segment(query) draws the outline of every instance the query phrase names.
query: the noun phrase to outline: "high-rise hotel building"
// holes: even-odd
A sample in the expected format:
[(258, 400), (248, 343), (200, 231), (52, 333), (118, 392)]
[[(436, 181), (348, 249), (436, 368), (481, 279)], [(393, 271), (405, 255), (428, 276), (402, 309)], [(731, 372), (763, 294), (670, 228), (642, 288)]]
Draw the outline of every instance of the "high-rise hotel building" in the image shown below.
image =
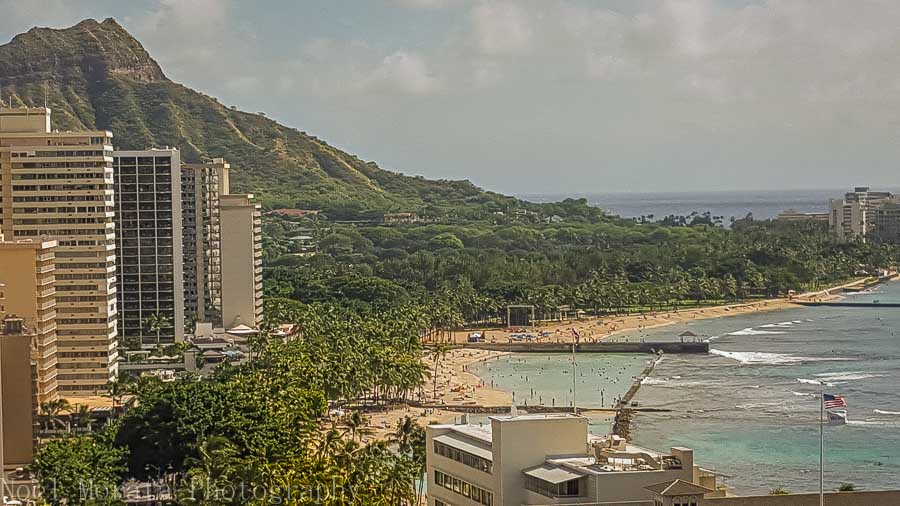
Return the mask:
[(220, 192), (223, 186), (227, 188), (229, 165), (224, 159), (218, 158), (206, 163), (182, 165), (182, 218), (183, 227), (185, 312), (196, 321), (212, 323), (215, 328), (222, 328), (222, 290)]
[(220, 195), (222, 231), (222, 281), (223, 303), (223, 322), (226, 330), (242, 325), (252, 328), (258, 328), (263, 318), (261, 219), (261, 205), (255, 202), (252, 194), (240, 195), (231, 195), (226, 192)]
[(57, 380), (59, 394), (65, 396), (93, 395), (104, 391), (108, 382), (117, 376), (117, 333), (116, 274), (112, 133), (107, 131), (57, 132), (50, 129), (50, 108), (2, 108), (0, 113), (0, 229), (7, 241), (55, 239), (58, 244), (55, 254), (57, 349), (59, 358)]
[(25, 325), (35, 335), (31, 347), (31, 358), (36, 367), (36, 395), (38, 403), (55, 401), (59, 397), (57, 377), (58, 360), (69, 364), (76, 361), (80, 352), (65, 352), (62, 358), (58, 356), (57, 343), (55, 274), (55, 259), (56, 241), (34, 240), (5, 241), (0, 233), (0, 284), (6, 298), (0, 301), (0, 317), (9, 314), (23, 319)]
[(180, 152), (176, 149), (153, 149), (142, 151), (115, 151), (114, 156), (114, 170), (116, 197), (116, 223), (117, 227), (119, 330), (123, 340), (145, 347), (154, 347), (183, 340), (185, 311), (183, 267), (182, 226), (182, 193)]
[(169, 148), (140, 151), (116, 151), (114, 166), (117, 196), (116, 222), (118, 231), (120, 334), (125, 340), (134, 339), (146, 348), (181, 340), (195, 329), (186, 326), (187, 321), (210, 322), (217, 328), (229, 329), (241, 325), (256, 328), (261, 320), (262, 297), (261, 272), (260, 206), (253, 201), (252, 195), (229, 195), (229, 164), (222, 159), (196, 164), (182, 164), (178, 150)]

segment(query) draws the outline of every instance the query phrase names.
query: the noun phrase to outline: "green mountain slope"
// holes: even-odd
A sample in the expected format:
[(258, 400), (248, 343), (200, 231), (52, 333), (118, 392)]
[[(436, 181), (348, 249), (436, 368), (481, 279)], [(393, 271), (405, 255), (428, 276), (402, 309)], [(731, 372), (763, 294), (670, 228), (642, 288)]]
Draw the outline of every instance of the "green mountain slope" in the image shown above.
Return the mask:
[(393, 173), (335, 148), (314, 137), (261, 116), (222, 106), (216, 99), (169, 80), (140, 43), (112, 19), (103, 21), (87, 20), (67, 29), (34, 28), (0, 47), (0, 83), (4, 100), (17, 105), (43, 105), (45, 100), (53, 110), (54, 129), (67, 130), (96, 128), (112, 130), (116, 147), (122, 149), (170, 146), (181, 148), (183, 160), (194, 162), (206, 157), (225, 157), (236, 168), (231, 179), (236, 191), (251, 191), (269, 205), (327, 209), (346, 216), (389, 211), (411, 210), (434, 215), (483, 214), (489, 211), (531, 205), (480, 189), (467, 181), (435, 181)]

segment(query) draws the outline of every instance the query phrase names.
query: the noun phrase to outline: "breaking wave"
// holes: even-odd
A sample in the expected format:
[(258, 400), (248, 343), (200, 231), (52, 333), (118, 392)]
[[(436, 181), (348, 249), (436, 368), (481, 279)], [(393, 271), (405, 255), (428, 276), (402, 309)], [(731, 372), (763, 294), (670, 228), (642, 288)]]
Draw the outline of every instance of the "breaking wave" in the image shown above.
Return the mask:
[(854, 381), (880, 377), (884, 377), (884, 374), (872, 373), (867, 373), (860, 371), (848, 371), (844, 372), (836, 372), (815, 374), (815, 376), (827, 382)]
[(886, 415), (900, 416), (900, 411), (891, 411), (876, 409), (874, 409), (872, 413)]
[(747, 352), (727, 351), (715, 349), (710, 349), (708, 353), (735, 360), (745, 365), (774, 365), (797, 364), (807, 362), (832, 361), (842, 361), (851, 359), (839, 358), (817, 358), (789, 355), (791, 354), (785, 354), (762, 352)]
[(785, 334), (785, 332), (756, 330), (751, 327), (745, 329), (729, 333), (726, 335), (741, 336), (769, 335)]

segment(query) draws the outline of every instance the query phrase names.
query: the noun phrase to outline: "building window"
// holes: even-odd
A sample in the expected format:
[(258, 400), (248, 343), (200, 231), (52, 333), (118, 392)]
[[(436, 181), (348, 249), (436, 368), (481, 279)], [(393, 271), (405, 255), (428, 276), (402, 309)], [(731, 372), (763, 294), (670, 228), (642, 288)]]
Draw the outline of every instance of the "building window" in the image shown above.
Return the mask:
[(551, 498), (566, 497), (576, 497), (580, 495), (581, 485), (582, 478), (576, 479), (556, 484), (552, 483), (530, 476), (526, 476), (526, 482), (525, 487), (529, 490)]
[(489, 474), (492, 474), (492, 462), (485, 459), (449, 446), (445, 444), (435, 441), (434, 444), (434, 453), (461, 463), (468, 466), (482, 471)]
[(470, 499), (475, 502), (487, 506), (492, 506), (492, 492), (488, 491), (464, 481), (435, 469), (434, 474), (435, 485), (439, 486)]

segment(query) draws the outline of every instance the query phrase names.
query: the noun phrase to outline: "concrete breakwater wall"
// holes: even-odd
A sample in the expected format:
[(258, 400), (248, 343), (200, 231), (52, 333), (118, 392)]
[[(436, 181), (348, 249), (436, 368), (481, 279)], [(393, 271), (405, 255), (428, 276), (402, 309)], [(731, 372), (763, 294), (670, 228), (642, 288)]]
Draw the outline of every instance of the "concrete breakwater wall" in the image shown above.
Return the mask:
[(613, 434), (617, 435), (626, 439), (630, 439), (631, 433), (632, 418), (635, 410), (629, 407), (630, 403), (639, 390), (644, 379), (650, 375), (659, 361), (662, 357), (650, 362), (636, 379), (630, 388), (622, 398), (618, 402), (616, 415), (614, 419), (612, 430)]
[(900, 308), (900, 303), (861, 302), (845, 302), (841, 301), (835, 302), (816, 302), (796, 301), (795, 303), (799, 305), (813, 307), (848, 307), (871, 308)]
[[(687, 343), (677, 342), (598, 342), (594, 343), (582, 343), (575, 346), (576, 353), (645, 353), (650, 354), (662, 352), (667, 353), (684, 354), (688, 353), (705, 354), (709, 352), (709, 343), (691, 342)], [(572, 353), (572, 343), (518, 342), (510, 343), (466, 343), (463, 348), (518, 353)]]
[[(511, 405), (494, 406), (471, 404), (449, 404), (431, 403), (409, 402), (409, 407), (443, 410), (462, 413), (479, 414), (509, 414), (511, 410)], [(523, 413), (572, 413), (573, 409), (571, 406), (555, 406), (517, 404), (517, 409)], [(603, 413), (613, 414), (618, 412), (619, 408), (603, 408), (584, 406), (586, 407), (578, 407), (578, 412)], [(669, 408), (629, 408), (629, 411), (639, 412), (666, 413), (673, 412)]]

